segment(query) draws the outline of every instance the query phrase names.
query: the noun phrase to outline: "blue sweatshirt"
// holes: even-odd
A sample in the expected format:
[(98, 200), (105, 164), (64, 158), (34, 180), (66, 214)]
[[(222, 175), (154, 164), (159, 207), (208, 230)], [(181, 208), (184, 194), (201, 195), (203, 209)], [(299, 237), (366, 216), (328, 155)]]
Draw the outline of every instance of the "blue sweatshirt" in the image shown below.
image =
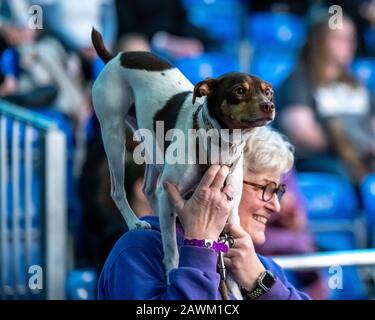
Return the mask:
[[(178, 268), (174, 269), (170, 272), (170, 284), (167, 285), (163, 262), (163, 251), (158, 217), (152, 216), (143, 218), (152, 225), (152, 230), (133, 230), (126, 233), (119, 239), (108, 256), (99, 279), (98, 288), (98, 299), (151, 300), (221, 300), (222, 297), (219, 290), (220, 276), (217, 272), (217, 254), (213, 249), (183, 245), (183, 228), (177, 223), (177, 241), (180, 257)], [(265, 268), (271, 271), (277, 279), (271, 290), (258, 298), (264, 300), (289, 300), (310, 299), (307, 295), (297, 290), (288, 281), (282, 269), (270, 258), (258, 256)]]

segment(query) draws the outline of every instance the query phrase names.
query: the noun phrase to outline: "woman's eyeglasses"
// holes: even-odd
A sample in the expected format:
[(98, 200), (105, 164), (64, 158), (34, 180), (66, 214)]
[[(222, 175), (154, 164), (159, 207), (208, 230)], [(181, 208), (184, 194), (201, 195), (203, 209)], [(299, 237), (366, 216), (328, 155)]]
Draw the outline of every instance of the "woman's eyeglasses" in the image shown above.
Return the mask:
[(284, 194), (286, 190), (286, 188), (285, 184), (280, 184), (278, 185), (274, 182), (268, 182), (267, 184), (263, 185), (258, 184), (243, 180), (243, 183), (250, 185), (254, 187), (263, 191), (262, 196), (262, 200), (266, 202), (270, 201), (275, 193), (279, 200), (281, 200), (281, 199)]

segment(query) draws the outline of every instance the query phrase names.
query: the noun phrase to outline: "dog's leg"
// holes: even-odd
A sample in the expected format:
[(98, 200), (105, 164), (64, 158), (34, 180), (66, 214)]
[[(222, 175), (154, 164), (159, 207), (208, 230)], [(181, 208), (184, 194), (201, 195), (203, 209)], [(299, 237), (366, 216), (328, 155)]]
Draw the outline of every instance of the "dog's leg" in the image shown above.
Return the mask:
[(125, 124), (122, 119), (113, 120), (112, 122), (101, 126), (102, 130), (102, 134), (105, 151), (107, 155), (109, 166), (111, 182), (111, 195), (116, 205), (125, 219), (129, 229), (150, 228), (151, 226), (147, 222), (139, 220), (131, 208), (126, 197), (126, 194), (124, 186), (125, 168)]
[(230, 214), (228, 222), (239, 225), (240, 221), (238, 211), (239, 206), (241, 199), (242, 194), (243, 178), (243, 155), (241, 155), (236, 163), (233, 164), (231, 171), (227, 178), (226, 183), (231, 185), (234, 191), (233, 196), (233, 208)]
[(151, 208), (157, 208), (155, 192), (157, 185), (158, 179), (160, 175), (160, 173), (153, 164), (146, 164), (145, 166), (145, 170), (143, 187), (143, 191), (145, 196), (148, 201)]
[[(233, 202), (234, 200), (233, 208), (230, 214), (228, 222), (234, 224), (240, 224), (240, 218), (238, 212), (239, 205), (241, 200), (243, 182), (242, 184), (243, 176), (243, 156), (242, 154), (237, 163), (233, 165), (233, 171), (227, 176), (226, 184), (230, 184), (234, 189)], [(239, 285), (228, 275), (227, 282), (228, 287), (231, 292), (237, 300), (243, 300), (243, 299)]]
[(106, 65), (104, 69), (95, 82), (92, 91), (93, 103), (95, 111), (100, 123), (103, 142), (109, 165), (111, 184), (111, 195), (117, 207), (123, 216), (130, 230), (138, 228), (150, 228), (149, 223), (139, 220), (131, 208), (127, 200), (124, 186), (125, 166), (125, 118), (128, 113), (130, 108), (134, 101), (133, 95), (130, 86), (126, 83), (118, 70), (118, 61), (114, 59)]
[(166, 271), (166, 275), (168, 284), (169, 284), (169, 272), (178, 266), (179, 254), (178, 255), (176, 236), (176, 214), (174, 209), (170, 205), (167, 194), (166, 190), (160, 184), (156, 191), (157, 203), (160, 226), (163, 246), (164, 256), (163, 263), (165, 267)]

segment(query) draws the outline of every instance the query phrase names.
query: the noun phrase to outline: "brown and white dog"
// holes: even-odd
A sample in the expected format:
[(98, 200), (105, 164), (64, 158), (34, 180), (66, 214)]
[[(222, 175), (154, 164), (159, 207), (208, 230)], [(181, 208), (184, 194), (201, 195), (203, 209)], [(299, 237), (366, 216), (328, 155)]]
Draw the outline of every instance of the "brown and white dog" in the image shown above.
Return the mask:
[[(144, 221), (140, 221), (129, 206), (124, 189), (125, 133), (125, 122), (135, 130), (140, 127), (155, 132), (155, 121), (164, 121), (165, 131), (172, 128), (179, 128), (187, 137), (190, 129), (228, 129), (229, 133), (226, 137), (219, 131), (215, 141), (223, 146), (226, 138), (228, 155), (217, 160), (209, 159), (210, 164), (225, 164), (231, 166), (231, 172), (228, 176), (227, 183), (234, 187), (234, 208), (230, 216), (230, 222), (239, 224), (238, 208), (242, 191), (243, 169), (243, 149), (244, 143), (253, 128), (265, 125), (272, 121), (275, 115), (274, 105), (272, 101), (273, 93), (271, 85), (260, 79), (245, 73), (234, 72), (225, 74), (217, 79), (209, 78), (200, 82), (194, 87), (182, 73), (168, 62), (149, 52), (123, 52), (114, 57), (105, 48), (100, 33), (93, 29), (92, 34), (92, 42), (99, 56), (106, 64), (104, 68), (94, 83), (92, 92), (94, 109), (99, 120), (105, 149), (109, 164), (111, 180), (111, 196), (125, 219), (129, 229), (151, 227)], [(178, 253), (176, 241), (176, 216), (163, 187), (163, 181), (169, 181), (176, 184), (181, 194), (185, 195), (197, 186), (206, 167), (195, 163), (166, 164), (146, 164), (144, 191), (152, 207), (159, 215), (164, 254), (164, 263), (168, 280), (168, 272), (178, 266)], [(234, 129), (241, 129), (242, 135), (238, 138), (233, 138), (230, 133)], [(188, 153), (197, 145), (187, 143), (185, 147)], [(146, 153), (152, 155), (154, 151), (145, 149)]]

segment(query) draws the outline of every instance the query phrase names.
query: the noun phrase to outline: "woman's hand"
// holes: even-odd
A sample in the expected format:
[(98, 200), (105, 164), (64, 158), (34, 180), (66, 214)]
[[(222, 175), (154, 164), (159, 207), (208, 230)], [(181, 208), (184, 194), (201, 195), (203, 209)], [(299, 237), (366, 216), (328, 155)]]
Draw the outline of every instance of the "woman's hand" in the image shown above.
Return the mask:
[(171, 183), (165, 182), (164, 186), (169, 195), (169, 197), (176, 210), (185, 234), (185, 239), (206, 239), (217, 240), (223, 230), (233, 206), (233, 201), (228, 200), (226, 194), (231, 195), (234, 193), (231, 185), (224, 186), (225, 181), (229, 172), (228, 166), (212, 165), (205, 173), (193, 195), (189, 200), (185, 201), (182, 197), (177, 188)]
[(234, 280), (242, 287), (249, 291), (255, 287), (257, 280), (261, 274), (266, 270), (256, 254), (252, 240), (250, 236), (240, 225), (232, 224), (227, 224), (225, 228), (226, 233), (234, 238), (235, 242), (233, 246), (224, 257), (224, 263)]

